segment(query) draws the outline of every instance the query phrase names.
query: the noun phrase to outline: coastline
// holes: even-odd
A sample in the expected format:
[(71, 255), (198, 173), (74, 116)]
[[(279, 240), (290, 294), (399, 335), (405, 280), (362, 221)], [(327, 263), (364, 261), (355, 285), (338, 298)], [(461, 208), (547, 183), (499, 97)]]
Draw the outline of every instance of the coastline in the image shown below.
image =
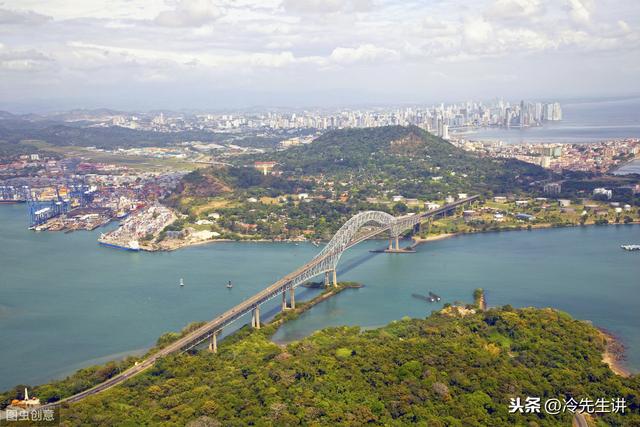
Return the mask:
[[(466, 232), (444, 233), (443, 234), (431, 235), (426, 238), (422, 238), (414, 236), (412, 239), (415, 246), (422, 244), (443, 240), (463, 235), (500, 232), (523, 231), (529, 231), (541, 229), (579, 227), (629, 225), (640, 225), (640, 221), (633, 221), (628, 223), (588, 224), (563, 224), (559, 225), (551, 224), (532, 224), (530, 230), (525, 226), (520, 228), (514, 227), (503, 228), (491, 230), (481, 230)], [(286, 244), (307, 243), (311, 240), (298, 240), (292, 239), (288, 240), (262, 239), (217, 239), (188, 242), (182, 241), (168, 247), (151, 248), (141, 245), (140, 250), (146, 252), (168, 252), (177, 250), (182, 248), (201, 245), (219, 243), (281, 243)], [(328, 241), (322, 240), (323, 244)], [(378, 239), (382, 241), (387, 239)]]
[(628, 223), (588, 224), (580, 225), (582, 224), (565, 224), (561, 225), (545, 224), (538, 224), (532, 225), (531, 230), (526, 227), (516, 228), (506, 228), (491, 230), (465, 232), (447, 233), (437, 235), (429, 236), (425, 239), (417, 237), (412, 238), (417, 245), (464, 235), (488, 233), (505, 232), (530, 231), (543, 229), (560, 228), (585, 227), (600, 226), (613, 226), (636, 225), (640, 225), (640, 221), (633, 221)]
[(601, 339), (604, 341), (605, 347), (602, 357), (602, 361), (609, 366), (609, 367), (615, 374), (626, 378), (631, 376), (632, 374), (623, 364), (625, 348), (620, 339), (616, 337), (611, 333), (602, 328), (597, 328), (600, 333)]
[(616, 166), (607, 172), (617, 176), (632, 175), (636, 173), (640, 174), (640, 171), (636, 172), (618, 173), (620, 170), (628, 166), (634, 166), (634, 164), (637, 164), (638, 168), (640, 168), (640, 156), (637, 156), (632, 159), (623, 162), (616, 165)]

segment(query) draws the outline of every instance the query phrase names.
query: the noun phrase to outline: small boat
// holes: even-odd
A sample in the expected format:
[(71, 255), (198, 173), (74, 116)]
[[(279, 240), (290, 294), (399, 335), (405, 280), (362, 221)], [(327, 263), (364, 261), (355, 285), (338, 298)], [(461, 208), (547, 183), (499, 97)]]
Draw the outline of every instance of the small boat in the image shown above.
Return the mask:
[(627, 245), (621, 245), (621, 248), (627, 251), (640, 251), (640, 245), (635, 245), (629, 244)]
[(315, 247), (319, 247), (319, 243), (316, 241), (312, 241), (312, 243)]
[(183, 280), (183, 278), (180, 278), (180, 282), (179, 285), (180, 287), (184, 287), (185, 286)]
[(436, 302), (436, 300), (431, 296), (426, 296), (418, 294), (412, 294), (412, 297), (423, 300), (429, 302)]
[(441, 299), (441, 297), (430, 291), (429, 292), (429, 297), (432, 298), (433, 301), (440, 301)]
[(231, 289), (233, 286), (231, 282), (232, 281), (228, 281), (227, 286), (226, 284), (227, 289)]

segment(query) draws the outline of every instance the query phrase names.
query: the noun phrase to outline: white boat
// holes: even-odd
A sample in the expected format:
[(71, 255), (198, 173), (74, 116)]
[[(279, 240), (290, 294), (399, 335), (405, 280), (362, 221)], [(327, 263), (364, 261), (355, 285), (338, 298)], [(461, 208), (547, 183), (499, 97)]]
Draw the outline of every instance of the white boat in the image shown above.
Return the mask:
[(627, 251), (640, 251), (640, 245), (634, 245), (628, 244), (630, 245), (621, 245), (621, 248)]
[(227, 285), (225, 286), (229, 289), (231, 289), (233, 286), (231, 282), (232, 281), (228, 281)]
[(180, 287), (184, 287), (185, 286), (183, 280), (183, 278), (180, 278), (180, 282), (179, 285)]

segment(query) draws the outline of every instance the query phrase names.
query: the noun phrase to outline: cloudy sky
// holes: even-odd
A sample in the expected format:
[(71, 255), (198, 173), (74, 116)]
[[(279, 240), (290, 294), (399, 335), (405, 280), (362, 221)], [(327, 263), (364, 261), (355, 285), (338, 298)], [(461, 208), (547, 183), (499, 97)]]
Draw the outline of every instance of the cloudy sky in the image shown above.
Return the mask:
[(0, 0), (0, 108), (18, 111), (89, 107), (105, 107), (129, 109), (177, 108), (232, 108), (254, 106), (333, 106), (367, 104), (424, 103), (500, 97), (539, 99), (640, 94), (640, 0), (179, 0)]

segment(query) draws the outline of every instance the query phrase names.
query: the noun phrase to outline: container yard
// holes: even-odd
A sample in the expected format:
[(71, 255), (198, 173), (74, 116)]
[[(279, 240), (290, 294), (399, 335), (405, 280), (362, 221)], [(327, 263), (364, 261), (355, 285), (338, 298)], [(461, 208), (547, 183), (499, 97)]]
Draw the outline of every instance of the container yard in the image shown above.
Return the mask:
[(166, 227), (178, 219), (171, 209), (160, 205), (153, 205), (134, 212), (125, 219), (117, 229), (105, 234), (102, 234), (98, 241), (101, 245), (106, 246), (132, 250), (156, 250), (152, 245), (153, 239)]

